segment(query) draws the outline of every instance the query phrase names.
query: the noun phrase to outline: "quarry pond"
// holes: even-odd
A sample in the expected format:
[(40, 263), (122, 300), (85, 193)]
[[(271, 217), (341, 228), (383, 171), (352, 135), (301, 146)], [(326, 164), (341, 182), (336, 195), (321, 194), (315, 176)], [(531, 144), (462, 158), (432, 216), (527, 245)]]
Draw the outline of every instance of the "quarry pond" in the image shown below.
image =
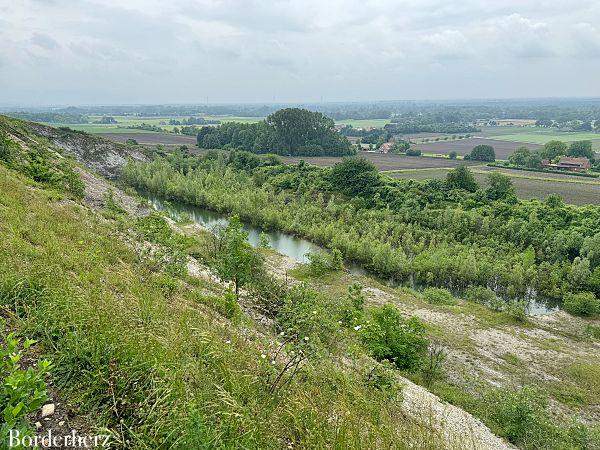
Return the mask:
[[(249, 242), (254, 247), (258, 247), (260, 240), (260, 236), (263, 232), (268, 237), (271, 248), (275, 251), (290, 258), (299, 263), (308, 263), (307, 253), (325, 251), (324, 248), (308, 240), (283, 232), (275, 230), (266, 230), (244, 221), (243, 226), (247, 233)], [(223, 225), (227, 225), (228, 219), (226, 214), (173, 200), (168, 200), (146, 191), (138, 190), (138, 194), (149, 202), (155, 210), (166, 212), (177, 220), (190, 220), (208, 229)], [(528, 313), (532, 315), (540, 315), (551, 314), (559, 309), (559, 302), (540, 298), (530, 294), (528, 301)], [(351, 274), (360, 276), (368, 274), (368, 271), (359, 264), (346, 262), (345, 267)], [(407, 284), (391, 280), (380, 280), (388, 284), (398, 286)], [(413, 289), (421, 290), (426, 286), (420, 286), (408, 283)], [(369, 275), (376, 278), (374, 274)]]

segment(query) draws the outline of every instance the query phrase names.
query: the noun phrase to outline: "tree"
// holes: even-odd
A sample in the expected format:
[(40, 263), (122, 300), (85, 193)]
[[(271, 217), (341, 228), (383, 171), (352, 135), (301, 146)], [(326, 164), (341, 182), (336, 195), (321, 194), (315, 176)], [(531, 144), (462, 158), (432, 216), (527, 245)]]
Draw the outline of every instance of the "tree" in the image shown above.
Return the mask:
[(330, 180), (333, 188), (350, 197), (359, 196), (367, 197), (371, 195), (376, 187), (380, 185), (380, 178), (376, 167), (369, 161), (361, 157), (350, 157), (343, 159), (341, 163), (336, 163), (332, 169), (330, 176)]
[(469, 155), (465, 155), (465, 159), (469, 159), (478, 161), (495, 162), (495, 152), (493, 147), (485, 144), (481, 144), (474, 147)]
[(467, 166), (461, 165), (456, 168), (448, 173), (446, 179), (446, 184), (452, 189), (462, 189), (466, 190), (470, 192), (475, 192), (479, 187), (471, 171)]
[(488, 176), (488, 181), (489, 185), (486, 191), (486, 196), (491, 200), (497, 200), (506, 198), (515, 194), (515, 191), (510, 177), (500, 173), (490, 173)]
[(546, 143), (543, 148), (540, 152), (540, 156), (544, 159), (553, 160), (559, 156), (566, 155), (568, 148), (567, 144), (561, 141), (553, 140)]
[(573, 157), (584, 157), (593, 160), (595, 156), (592, 147), (592, 142), (589, 140), (584, 140), (580, 141), (576, 141), (571, 143), (568, 150), (567, 155)]
[(533, 168), (542, 168), (542, 159), (538, 152), (531, 152), (528, 148), (524, 147), (519, 147), (509, 158), (509, 162), (514, 165), (519, 166)]
[(455, 151), (451, 151), (450, 153), (449, 151), (448, 157), (451, 159), (456, 159), (457, 157), (457, 152)]
[(407, 151), (410, 147), (410, 146), (409, 142), (402, 140), (401, 141), (395, 142), (391, 147), (390, 152), (396, 154), (403, 153)]
[(531, 157), (531, 153), (529, 149), (523, 146), (516, 149), (509, 158), (509, 162), (514, 165), (521, 166), (527, 166), (528, 163)]
[(235, 215), (231, 217), (227, 227), (220, 233), (217, 253), (215, 259), (215, 268), (220, 278), (225, 281), (230, 281), (234, 282), (236, 298), (239, 298), (239, 289), (249, 281), (251, 277), (253, 268), (257, 262), (255, 253), (248, 241), (248, 233), (244, 230), (240, 221), (239, 216)]

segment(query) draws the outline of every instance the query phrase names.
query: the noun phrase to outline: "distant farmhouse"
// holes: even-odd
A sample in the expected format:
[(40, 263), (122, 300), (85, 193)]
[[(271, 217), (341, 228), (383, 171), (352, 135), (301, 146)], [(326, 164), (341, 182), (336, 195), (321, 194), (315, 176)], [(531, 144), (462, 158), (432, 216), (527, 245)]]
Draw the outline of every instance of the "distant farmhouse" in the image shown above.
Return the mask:
[(379, 147), (379, 151), (382, 153), (389, 153), (393, 144), (394, 143), (389, 142), (386, 142)]
[(568, 157), (561, 157), (558, 163), (552, 163), (547, 160), (542, 160), (542, 165), (547, 168), (558, 170), (570, 171), (575, 172), (584, 172), (590, 169), (591, 165), (590, 161), (586, 158)]

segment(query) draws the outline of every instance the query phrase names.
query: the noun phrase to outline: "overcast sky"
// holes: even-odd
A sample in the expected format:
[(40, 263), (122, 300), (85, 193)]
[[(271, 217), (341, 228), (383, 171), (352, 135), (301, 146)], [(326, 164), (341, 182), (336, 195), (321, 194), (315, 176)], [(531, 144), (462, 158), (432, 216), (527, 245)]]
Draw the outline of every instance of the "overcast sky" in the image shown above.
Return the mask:
[(600, 1), (596, 0), (123, 0), (0, 0), (0, 104), (91, 104), (245, 102), (290, 102), (465, 98), (600, 96)]

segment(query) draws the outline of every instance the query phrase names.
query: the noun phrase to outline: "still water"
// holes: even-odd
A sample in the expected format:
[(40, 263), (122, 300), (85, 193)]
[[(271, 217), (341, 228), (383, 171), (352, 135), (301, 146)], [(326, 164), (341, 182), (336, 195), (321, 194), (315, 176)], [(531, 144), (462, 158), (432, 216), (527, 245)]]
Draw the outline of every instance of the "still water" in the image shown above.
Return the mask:
[[(243, 227), (248, 234), (248, 239), (251, 245), (255, 247), (259, 245), (260, 234), (264, 231), (268, 238), (271, 248), (277, 252), (289, 257), (298, 262), (303, 263), (309, 262), (305, 254), (324, 250), (317, 245), (307, 240), (289, 234), (276, 231), (265, 231), (257, 227), (247, 223), (243, 223)], [(181, 218), (189, 219), (209, 229), (222, 225), (227, 225), (228, 221), (226, 215), (195, 206), (174, 201), (167, 201), (144, 191), (141, 195), (148, 200), (156, 210), (168, 212), (174, 219)]]
[[(250, 244), (256, 248), (259, 244), (260, 235), (264, 232), (267, 236), (272, 249), (301, 263), (308, 263), (306, 253), (324, 251), (323, 248), (309, 241), (284, 232), (276, 231), (267, 231), (248, 223), (243, 223), (243, 228), (247, 231)], [(180, 218), (193, 221), (209, 229), (222, 225), (227, 225), (228, 220), (226, 215), (196, 206), (175, 201), (167, 201), (148, 192), (139, 192), (141, 196), (148, 200), (155, 209), (167, 212), (175, 219)], [(543, 315), (553, 313), (559, 309), (558, 302), (553, 302), (531, 295), (528, 304), (528, 313), (532, 315)], [(358, 264), (346, 263), (346, 270), (355, 275), (366, 275), (367, 271)], [(412, 284), (413, 289), (420, 290), (426, 286), (419, 286)], [(387, 280), (388, 284), (399, 286), (400, 285), (392, 280)]]

